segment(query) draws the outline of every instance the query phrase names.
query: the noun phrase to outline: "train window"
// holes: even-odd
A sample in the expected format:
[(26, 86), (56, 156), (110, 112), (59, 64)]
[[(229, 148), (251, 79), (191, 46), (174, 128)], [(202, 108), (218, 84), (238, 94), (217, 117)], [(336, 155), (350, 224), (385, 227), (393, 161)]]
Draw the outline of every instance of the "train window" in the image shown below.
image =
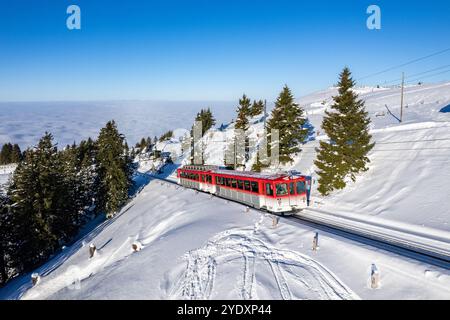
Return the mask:
[(212, 182), (212, 176), (211, 175), (207, 175), (206, 178), (207, 182), (211, 184)]
[(237, 180), (236, 179), (232, 179), (231, 182), (232, 189), (233, 188), (237, 188)]
[(276, 192), (277, 196), (281, 196), (286, 195), (288, 194), (288, 190), (287, 185), (286, 183), (281, 183), (283, 184), (276, 184)]
[(295, 186), (294, 182), (291, 182), (289, 186), (290, 195), (294, 195), (295, 193)]
[(251, 191), (257, 193), (259, 193), (259, 190), (258, 183), (254, 181), (252, 181), (251, 184)]
[(242, 180), (237, 180), (238, 184), (238, 189), (243, 190), (244, 189), (243, 182)]
[(267, 183), (266, 186), (266, 195), (273, 196), (273, 192), (272, 185), (269, 183)]
[(202, 182), (205, 182), (205, 176), (203, 175), (201, 175), (201, 178)]
[(250, 181), (244, 181), (244, 189), (247, 191), (251, 191), (250, 186)]
[(226, 186), (229, 187), (231, 187), (231, 179), (229, 178), (225, 178), (226, 182)]
[(301, 182), (297, 182), (297, 194), (301, 194), (305, 192), (305, 185), (304, 181), (299, 181)]

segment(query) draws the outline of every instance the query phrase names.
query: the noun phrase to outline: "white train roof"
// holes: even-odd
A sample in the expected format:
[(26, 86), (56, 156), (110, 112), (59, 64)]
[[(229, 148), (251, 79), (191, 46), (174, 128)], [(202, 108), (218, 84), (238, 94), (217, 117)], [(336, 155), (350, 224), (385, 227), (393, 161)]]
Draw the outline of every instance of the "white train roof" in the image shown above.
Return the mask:
[(298, 178), (304, 176), (297, 172), (293, 172), (271, 173), (261, 173), (250, 171), (245, 171), (229, 170), (219, 166), (205, 165), (187, 165), (181, 168), (184, 169), (197, 171), (212, 172), (217, 174), (226, 175), (230, 175), (251, 178), (255, 178), (267, 180), (280, 180), (284, 179), (288, 180)]

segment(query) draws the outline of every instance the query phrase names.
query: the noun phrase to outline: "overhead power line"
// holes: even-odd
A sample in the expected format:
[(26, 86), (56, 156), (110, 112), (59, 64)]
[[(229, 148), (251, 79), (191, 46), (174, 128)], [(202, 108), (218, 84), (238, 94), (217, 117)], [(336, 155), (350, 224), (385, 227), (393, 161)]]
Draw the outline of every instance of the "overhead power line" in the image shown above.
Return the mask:
[[(450, 67), (450, 64), (446, 65), (435, 68), (425, 71), (409, 75), (405, 76), (405, 79), (407, 79), (418, 76), (426, 74), (432, 72), (436, 71)], [(397, 79), (383, 82), (386, 84), (393, 83), (401, 82), (399, 81), (403, 80), (401, 78), (397, 78)]]
[(425, 56), (415, 59), (409, 61), (405, 63), (393, 66), (378, 72), (364, 76), (356, 80), (358, 81), (372, 77), (385, 73), (390, 71), (395, 70), (414, 63), (427, 59), (446, 52), (450, 51), (450, 47), (446, 49), (442, 50)]
[(416, 82), (420, 80), (421, 80), (432, 77), (443, 74), (450, 72), (450, 68), (449, 70), (447, 70), (437, 73), (429, 75), (423, 77), (419, 77), (415, 79), (411, 80), (407, 82), (408, 84)]

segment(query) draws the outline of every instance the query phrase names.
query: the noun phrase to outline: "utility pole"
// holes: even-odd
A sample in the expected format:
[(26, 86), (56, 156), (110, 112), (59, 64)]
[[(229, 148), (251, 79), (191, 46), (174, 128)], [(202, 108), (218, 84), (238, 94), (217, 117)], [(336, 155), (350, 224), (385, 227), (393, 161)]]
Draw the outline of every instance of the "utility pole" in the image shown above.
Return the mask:
[(403, 118), (403, 112), (404, 96), (404, 72), (402, 72), (402, 78), (401, 95), (401, 103), (400, 118), (400, 122), (402, 122)]

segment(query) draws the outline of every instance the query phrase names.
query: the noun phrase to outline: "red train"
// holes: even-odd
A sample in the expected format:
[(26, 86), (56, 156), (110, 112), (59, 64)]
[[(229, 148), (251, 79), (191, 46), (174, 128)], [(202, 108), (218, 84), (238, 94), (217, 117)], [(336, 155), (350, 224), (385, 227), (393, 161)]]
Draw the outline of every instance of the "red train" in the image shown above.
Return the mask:
[(286, 173), (273, 174), (228, 170), (217, 166), (199, 165), (187, 165), (177, 169), (178, 183), (184, 186), (213, 194), (245, 204), (249, 206), (275, 213), (285, 214), (305, 207), (309, 205), (310, 190), (311, 184), (311, 177)]

